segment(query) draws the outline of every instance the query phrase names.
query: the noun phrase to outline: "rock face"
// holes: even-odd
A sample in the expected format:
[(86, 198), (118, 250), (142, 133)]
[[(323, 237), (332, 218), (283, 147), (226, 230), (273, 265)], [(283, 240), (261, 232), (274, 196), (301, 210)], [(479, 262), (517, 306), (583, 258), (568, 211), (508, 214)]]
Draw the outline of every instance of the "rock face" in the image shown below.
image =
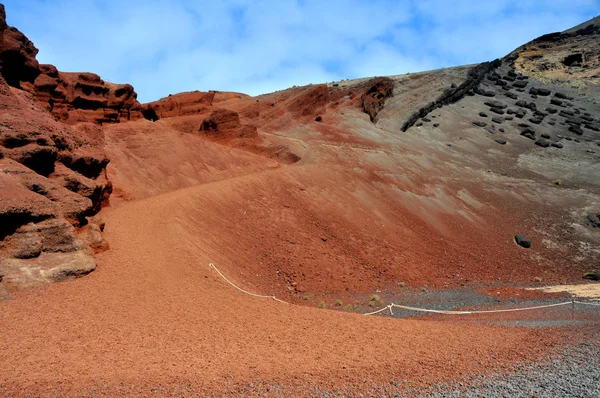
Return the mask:
[(387, 99), (393, 96), (394, 83), (392, 79), (384, 77), (374, 79), (373, 84), (362, 97), (362, 108), (364, 112), (368, 114), (372, 122), (376, 122), (377, 115), (384, 106)]
[(41, 65), (42, 74), (35, 79), (33, 87), (28, 87), (53, 115), (59, 120), (72, 124), (80, 122), (91, 122), (99, 124), (139, 119), (143, 117), (142, 108), (137, 99), (137, 95), (130, 84), (115, 84), (104, 82), (98, 75), (91, 73), (71, 73), (59, 72), (51, 65)]
[(56, 119), (72, 124), (80, 122), (91, 122), (99, 124), (138, 119), (142, 117), (142, 109), (137, 99), (137, 95), (131, 85), (125, 84), (120, 85), (104, 82), (99, 76), (92, 73), (71, 73), (59, 72), (53, 65), (40, 65), (36, 59), (38, 51), (32, 42), (15, 28), (7, 26), (4, 6), (0, 4), (0, 72), (9, 86), (26, 90), (34, 95), (44, 108), (51, 112)]
[(319, 84), (300, 94), (290, 106), (291, 111), (298, 116), (313, 116), (324, 114), (326, 105), (330, 102), (330, 92), (328, 86), (325, 84)]
[(21, 82), (32, 83), (40, 73), (39, 64), (36, 58), (38, 50), (28, 38), (15, 28), (9, 27), (6, 23), (6, 15), (4, 5), (0, 4), (0, 72), (8, 84), (15, 87), (20, 87)]
[[(520, 47), (511, 54), (515, 67), (518, 71), (531, 73), (535, 77), (567, 83), (578, 81), (577, 86), (597, 86), (600, 73), (600, 42), (598, 38), (600, 34), (600, 16), (564, 32), (558, 32), (544, 35)], [(543, 88), (538, 95), (550, 95)]]
[(494, 92), (484, 90), (480, 88), (480, 84), (487, 74), (491, 73), (502, 64), (498, 59), (492, 62), (485, 62), (474, 67), (469, 71), (467, 79), (457, 87), (451, 87), (447, 90), (434, 101), (424, 106), (409, 117), (401, 127), (401, 131), (406, 131), (415, 124), (418, 119), (424, 117), (432, 111), (445, 105), (451, 104), (460, 100), (470, 93), (476, 92), (482, 96), (491, 97), (495, 96)]
[[(92, 253), (108, 248), (98, 231), (100, 227), (93, 217), (107, 200), (113, 188), (106, 176), (106, 167), (109, 161), (103, 149), (103, 132), (96, 124), (84, 123), (71, 126), (56, 120), (103, 123), (106, 109), (119, 110), (120, 114), (110, 119), (117, 122), (135, 102), (135, 94), (130, 86), (117, 86), (104, 83), (96, 74), (60, 74), (52, 66), (39, 65), (35, 59), (37, 51), (31, 42), (17, 30), (6, 26), (4, 8), (0, 6), (0, 258), (1, 291), (5, 291), (78, 276), (92, 271), (96, 265)], [(60, 100), (57, 92), (67, 93)], [(64, 115), (56, 113), (61, 108)]]
[(213, 91), (206, 92), (194, 91), (172, 95), (144, 105), (143, 114), (146, 119), (155, 121), (164, 118), (198, 114), (209, 110), (213, 103), (217, 92)]
[[(77, 276), (92, 270), (94, 248), (87, 232), (94, 225), (89, 219), (99, 211), (110, 195), (112, 187), (106, 176), (105, 170), (108, 160), (101, 147), (101, 138), (93, 135), (102, 133), (92, 126), (70, 127), (54, 120), (48, 112), (36, 107), (30, 95), (19, 90), (11, 90), (0, 77), (0, 104), (4, 105), (0, 111), (0, 147), (4, 157), (0, 161), (0, 271), (4, 276), (3, 282), (9, 289), (32, 286), (43, 282), (45, 277), (52, 281), (71, 276)], [(61, 265), (59, 259), (64, 260), (66, 265)], [(98, 247), (106, 247), (101, 244), (93, 243)]]
[(218, 139), (249, 138), (253, 138), (258, 136), (257, 129), (255, 126), (249, 125), (241, 125), (238, 113), (227, 109), (217, 109), (211, 113), (209, 117), (204, 120), (199, 127), (199, 131), (211, 138)]

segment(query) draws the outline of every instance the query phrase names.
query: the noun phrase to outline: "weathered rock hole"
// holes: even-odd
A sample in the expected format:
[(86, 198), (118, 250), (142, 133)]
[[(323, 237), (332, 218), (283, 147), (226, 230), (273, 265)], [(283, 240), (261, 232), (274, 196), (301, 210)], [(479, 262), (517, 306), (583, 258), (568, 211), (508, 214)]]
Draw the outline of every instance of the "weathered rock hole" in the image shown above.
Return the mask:
[(159, 118), (154, 109), (153, 109), (149, 107), (149, 108), (144, 109), (142, 112), (144, 118), (153, 122), (159, 120)]
[(582, 64), (583, 60), (583, 56), (580, 52), (576, 54), (572, 54), (568, 56), (563, 60), (563, 64), (566, 66), (571, 66), (576, 63)]
[(16, 136), (6, 137), (2, 142), (2, 146), (6, 147), (4, 148), (11, 149), (21, 147), (26, 145), (30, 143), (31, 141), (28, 136), (24, 134), (20, 134)]
[(27, 224), (31, 222), (39, 222), (51, 217), (44, 215), (34, 215), (27, 211), (15, 211), (17, 212), (5, 213), (0, 213), (0, 241), (4, 240), (7, 236), (11, 235), (17, 231), (20, 227)]
[(23, 165), (24, 165), (39, 174), (47, 177), (54, 171), (55, 167), (55, 162), (57, 158), (56, 152), (52, 151), (49, 147), (48, 149), (42, 148), (42, 149), (32, 154), (27, 158), (23, 160)]

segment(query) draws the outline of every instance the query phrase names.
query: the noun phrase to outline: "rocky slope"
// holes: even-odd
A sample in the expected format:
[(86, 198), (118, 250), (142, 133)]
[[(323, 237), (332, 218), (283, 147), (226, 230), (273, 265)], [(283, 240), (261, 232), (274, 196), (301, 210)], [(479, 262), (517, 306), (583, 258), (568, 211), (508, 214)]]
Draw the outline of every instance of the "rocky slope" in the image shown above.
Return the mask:
[[(0, 396), (264, 395), (403, 395), (406, 390), (504, 371), (571, 343), (597, 337), (598, 312), (591, 306), (571, 312), (566, 307), (479, 316), (393, 318), (360, 315), (382, 307), (382, 300), (437, 308), (503, 308), (545, 303), (543, 292), (524, 291), (518, 287), (580, 282), (584, 273), (599, 269), (600, 219), (599, 94), (587, 72), (572, 80), (548, 78), (536, 63), (521, 67), (523, 49), (493, 62), (427, 72), (296, 87), (256, 97), (215, 91), (177, 94), (140, 106), (131, 87), (112, 85), (89, 73), (66, 74), (36, 63), (34, 45), (0, 18), (0, 298), (13, 297), (0, 303)], [(557, 47), (529, 43), (557, 60), (581, 46), (592, 48), (599, 42), (594, 20), (578, 29), (555, 35)], [(242, 294), (222, 279), (208, 263), (216, 264), (229, 280), (251, 293), (278, 297), (297, 306)], [(66, 283), (47, 283), (83, 275), (95, 269), (91, 275)], [(587, 55), (581, 68), (593, 68)]]
[(49, 65), (39, 65), (35, 58), (38, 50), (20, 31), (6, 25), (4, 6), (0, 10), (0, 275), (2, 295), (7, 295), (6, 291), (74, 277), (91, 272), (96, 266), (93, 254), (109, 247), (100, 234), (105, 225), (95, 216), (107, 201), (113, 187), (105, 174), (109, 160), (103, 148), (103, 134), (99, 125), (107, 121), (117, 121), (136, 117), (136, 109), (141, 109), (131, 85), (114, 85), (103, 82), (97, 75), (87, 73), (77, 74), (61, 73)]
[[(307, 294), (358, 294), (402, 284), (440, 288), (476, 283), (531, 283), (535, 280), (570, 281), (599, 266), (595, 263), (600, 247), (600, 237), (592, 221), (599, 211), (600, 108), (596, 80), (598, 34), (597, 19), (568, 32), (547, 35), (521, 47), (504, 58), (483, 64), (420, 73), (296, 87), (257, 97), (216, 91), (179, 93), (142, 106), (131, 86), (108, 83), (92, 73), (65, 73), (35, 61), (37, 49), (25, 36), (2, 21), (0, 53), (2, 84), (1, 136), (3, 163), (1, 273), (9, 289), (82, 274), (95, 268), (92, 253), (108, 247), (100, 233), (104, 226), (96, 216), (114, 190), (113, 203), (143, 199), (221, 180), (228, 186), (218, 203), (204, 204), (208, 213), (181, 228), (214, 230), (222, 239), (204, 242), (205, 250), (229, 265), (229, 270), (246, 282), (299, 300)], [(566, 59), (578, 51), (583, 55), (580, 67)], [(241, 208), (245, 217), (230, 225)], [(531, 242), (527, 249), (516, 243)]]

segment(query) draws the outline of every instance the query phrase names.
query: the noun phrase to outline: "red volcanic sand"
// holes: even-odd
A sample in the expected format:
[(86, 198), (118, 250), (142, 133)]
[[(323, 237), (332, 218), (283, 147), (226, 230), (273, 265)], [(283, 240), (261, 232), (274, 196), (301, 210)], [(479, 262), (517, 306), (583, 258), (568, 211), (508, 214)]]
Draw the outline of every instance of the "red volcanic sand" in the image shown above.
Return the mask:
[(111, 244), (111, 250), (99, 255), (100, 268), (88, 277), (68, 283), (22, 292), (3, 304), (0, 313), (0, 393), (5, 396), (66, 394), (87, 395), (97, 391), (112, 395), (152, 393), (155, 386), (163, 388), (161, 395), (178, 395), (183, 391), (207, 391), (218, 394), (254, 381), (267, 381), (285, 386), (333, 385), (338, 387), (353, 386), (407, 379), (416, 384), (462, 376), (466, 373), (499, 369), (513, 361), (526, 358), (553, 341), (552, 333), (530, 330), (378, 318), (282, 304), (273, 301), (253, 298), (238, 292), (211, 273), (207, 264), (216, 258), (197, 240), (220, 240), (218, 228), (197, 231), (186, 228), (181, 217), (194, 217), (204, 195), (214, 193), (216, 199), (229, 186), (225, 183), (215, 187), (209, 184), (122, 205), (106, 213), (106, 236)]

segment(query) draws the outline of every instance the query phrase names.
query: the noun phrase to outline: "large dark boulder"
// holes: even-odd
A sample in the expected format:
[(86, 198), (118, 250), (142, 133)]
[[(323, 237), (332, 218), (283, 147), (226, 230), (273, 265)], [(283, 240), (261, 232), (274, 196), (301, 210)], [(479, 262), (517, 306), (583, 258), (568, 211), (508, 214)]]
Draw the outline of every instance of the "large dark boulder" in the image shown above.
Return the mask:
[(578, 135), (582, 135), (583, 134), (583, 130), (579, 127), (575, 125), (571, 125), (568, 130)]
[(524, 128), (526, 129), (522, 130), (521, 135), (532, 140), (535, 140), (535, 134), (536, 134), (534, 130), (528, 128)]
[(521, 88), (521, 89), (525, 88), (528, 84), (528, 82), (523, 80), (518, 80), (513, 83), (513, 87), (517, 88)]
[(538, 91), (537, 95), (542, 96), (549, 96), (551, 93), (551, 91), (547, 89), (543, 88), (539, 88)]
[(531, 240), (523, 235), (519, 234), (518, 234), (516, 235), (515, 236), (515, 240), (518, 245), (525, 248), (529, 248), (533, 245), (532, 244)]
[(536, 141), (535, 140), (535, 144), (540, 147), (545, 148), (549, 147), (551, 144), (550, 142), (545, 139), (540, 139)]
[(502, 109), (507, 108), (507, 105), (499, 101), (487, 101), (483, 103), (490, 108), (500, 108)]

